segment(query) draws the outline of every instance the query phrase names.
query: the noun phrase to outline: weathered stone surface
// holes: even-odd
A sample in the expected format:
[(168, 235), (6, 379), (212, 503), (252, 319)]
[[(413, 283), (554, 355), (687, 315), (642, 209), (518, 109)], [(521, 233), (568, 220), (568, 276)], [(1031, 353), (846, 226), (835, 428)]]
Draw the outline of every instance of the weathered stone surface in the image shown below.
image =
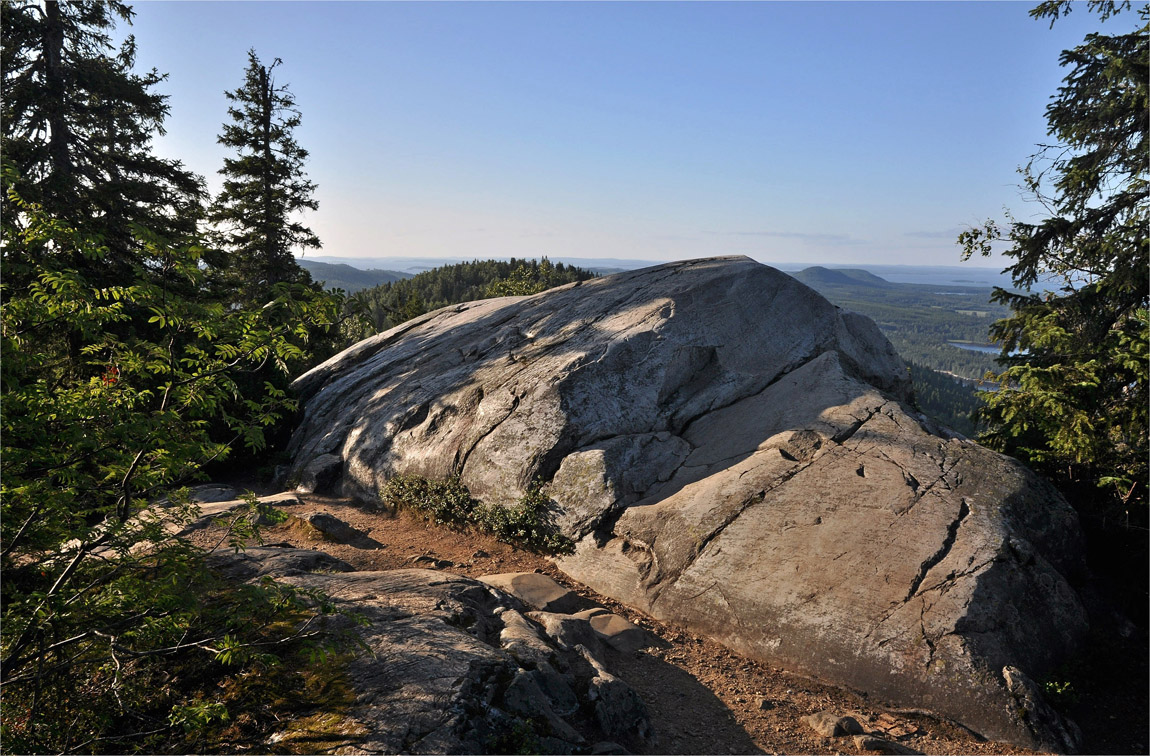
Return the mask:
[(828, 710), (824, 710), (804, 717), (803, 721), (818, 734), (828, 738), (862, 734), (864, 730), (858, 721), (854, 717), (840, 715)]
[(254, 580), (267, 576), (277, 577), (316, 572), (349, 572), (353, 570), (352, 566), (323, 552), (305, 549), (274, 547), (250, 547), (237, 553), (225, 552), (214, 554), (207, 561), (233, 580)]
[(300, 517), (322, 534), (338, 541), (353, 539), (363, 533), (353, 528), (346, 522), (330, 514), (321, 512), (309, 512)]
[(577, 647), (596, 672), (589, 685), (588, 698), (594, 702), (594, 717), (606, 736), (637, 738), (641, 741), (647, 741), (653, 735), (646, 706), (636, 692), (623, 681), (610, 674), (599, 661), (592, 656), (583, 646)]
[[(177, 530), (181, 536), (188, 532), (208, 526), (213, 520), (245, 508), (249, 506), (247, 500), (236, 498), (199, 504), (199, 517), (190, 524), (176, 528), (169, 528), (169, 530)], [(272, 507), (283, 505), (292, 505), (300, 503), (299, 497), (289, 491), (258, 497), (257, 501), (262, 505)], [(262, 516), (259, 520), (260, 524), (270, 524)]]
[(533, 668), (546, 664), (554, 648), (544, 640), (536, 625), (530, 622), (522, 615), (513, 609), (505, 609), (498, 612), (503, 625), (499, 638), (500, 646), (524, 665)]
[(500, 589), (514, 596), (533, 609), (549, 612), (568, 613), (576, 611), (584, 602), (575, 594), (562, 586), (546, 575), (526, 572), (522, 573), (505, 573), (482, 576), (481, 581)]
[(555, 642), (565, 647), (572, 648), (582, 645), (593, 655), (597, 658), (601, 658), (602, 648), (602, 641), (600, 637), (592, 628), (588, 620), (577, 615), (570, 615), (547, 612), (529, 612), (527, 616), (540, 624), (544, 632)]
[(511, 504), (535, 478), (548, 482), (556, 522), (579, 546), (558, 565), (575, 579), (659, 618), (687, 625), (753, 657), (868, 692), (894, 704), (934, 710), (990, 737), (1036, 747), (1051, 740), (1022, 721), (1000, 670), (1009, 664), (1039, 677), (1066, 659), (1086, 630), (1085, 613), (1065, 577), (1080, 568), (1080, 535), (1074, 513), (1051, 488), (1014, 462), (934, 426), (904, 403), (909, 398), (906, 370), (873, 322), (836, 308), (789, 276), (741, 257), (670, 264), (568, 286), (526, 298), (505, 298), (445, 308), (356, 345), (300, 378), (295, 385), (305, 398), (304, 421), (291, 442), (297, 470), (323, 453), (341, 457), (344, 491), (370, 500), (391, 474), (458, 475), (486, 503)]
[[(237, 499), (241, 495), (241, 491), (230, 485), (210, 483), (187, 487), (187, 500), (201, 504), (207, 504)], [(170, 507), (173, 502), (166, 496), (155, 501), (154, 505), (162, 507)]]
[[(338, 454), (343, 461), (345, 491), (373, 499), (388, 476), (400, 472), (440, 477), (459, 473), (473, 494), (491, 501), (515, 502), (535, 476), (551, 480), (567, 455), (600, 450), (606, 441), (623, 439), (608, 448), (637, 460), (634, 469), (621, 470), (608, 458), (603, 471), (626, 504), (675, 471), (685, 452), (680, 433), (697, 417), (762, 390), (775, 379), (824, 352), (835, 351), (866, 380), (903, 394), (909, 383), (894, 351), (869, 320), (838, 309), (791, 277), (745, 258), (721, 258), (665, 265), (560, 287), (538, 296), (492, 299), (444, 308), (354, 345), (297, 379), (293, 385), (306, 400), (302, 425), (292, 441), (295, 473), (323, 454)], [(581, 503), (565, 515), (582, 522), (599, 517)]]
[[(373, 549), (382, 548), (382, 544), (372, 538), (366, 533), (353, 527), (346, 522), (328, 513), (322, 512), (310, 512), (303, 515), (298, 518), (308, 524), (325, 540), (346, 544), (365, 549)], [(433, 566), (454, 566), (449, 562), (445, 565), (436, 564)]]
[(588, 621), (592, 618), (601, 615), (610, 614), (610, 612), (605, 608), (601, 606), (593, 606), (593, 607), (577, 612), (572, 613), (570, 617), (581, 620)]
[(442, 559), (429, 554), (421, 554), (410, 558), (408, 561), (412, 566), (439, 569), (448, 569), (457, 565), (450, 560)]
[[(547, 643), (536, 627), (514, 609), (515, 599), (475, 580), (429, 570), (412, 569), (377, 572), (330, 572), (343, 564), (320, 552), (298, 549), (256, 548), (237, 554), (220, 554), (212, 563), (234, 579), (255, 580), (270, 577), (286, 584), (325, 592), (336, 605), (351, 608), (367, 622), (349, 625), (372, 653), (358, 654), (345, 668), (357, 701), (342, 713), (347, 740), (340, 753), (484, 753), (494, 745), (533, 732), (538, 736), (538, 747), (552, 753), (570, 753), (606, 737), (619, 738), (621, 722), (648, 732), (649, 725), (628, 695), (631, 689), (604, 669), (587, 662), (582, 649)], [(584, 734), (571, 725), (575, 720), (586, 730)], [(587, 723), (603, 720), (605, 727)]]
[[(218, 518), (226, 517), (248, 507), (249, 503), (244, 499), (234, 498), (237, 494), (237, 490), (227, 486), (207, 485), (192, 491), (191, 501), (195, 503), (198, 509), (198, 516), (190, 522), (184, 519), (167, 519), (163, 510), (171, 506), (171, 502), (167, 498), (156, 502), (137, 516), (137, 523), (147, 519), (159, 518), (162, 522), (163, 527), (168, 533), (178, 536), (184, 536), (194, 531), (207, 527)], [(279, 493), (266, 496), (258, 497), (257, 501), (262, 505), (273, 508), (278, 505), (299, 503), (298, 497), (291, 493)], [(133, 553), (142, 554), (151, 550), (155, 545), (148, 541), (139, 541), (132, 548)], [(61, 552), (66, 553), (69, 549), (79, 547), (79, 541), (71, 541), (62, 545)], [(256, 520), (258, 525), (267, 525), (272, 524), (271, 520), (261, 514)], [(202, 501), (196, 497), (201, 495), (208, 499), (216, 499), (226, 495), (233, 498), (223, 500)], [(99, 548), (95, 553), (102, 553)]]
[(236, 499), (239, 495), (239, 491), (231, 486), (211, 483), (194, 486), (190, 490), (190, 500), (203, 503), (211, 503)]
[(859, 687), (896, 704), (936, 710), (988, 736), (1036, 747), (1051, 740), (1019, 717), (998, 671), (1010, 659), (1023, 669), (1050, 670), (1069, 655), (1087, 628), (1084, 610), (1056, 565), (1073, 570), (1078, 530), (1074, 514), (1053, 489), (1010, 460), (965, 441), (931, 436), (903, 406), (846, 375), (833, 355), (825, 355), (792, 372), (760, 394), (699, 419), (685, 436), (697, 448), (674, 478), (617, 517), (610, 539), (581, 541), (575, 555), (560, 561), (560, 567), (591, 587), (663, 619), (678, 619), (742, 652), (822, 678)]

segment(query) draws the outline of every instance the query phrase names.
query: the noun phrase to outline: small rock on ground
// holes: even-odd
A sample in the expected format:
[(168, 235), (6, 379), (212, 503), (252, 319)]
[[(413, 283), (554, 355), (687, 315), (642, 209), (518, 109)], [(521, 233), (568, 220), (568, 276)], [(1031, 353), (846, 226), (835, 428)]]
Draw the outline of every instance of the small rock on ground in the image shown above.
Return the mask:
[(857, 720), (849, 716), (841, 716), (829, 710), (824, 710), (804, 717), (803, 721), (817, 733), (825, 737), (838, 737), (848, 735), (860, 735), (864, 732), (862, 727)]

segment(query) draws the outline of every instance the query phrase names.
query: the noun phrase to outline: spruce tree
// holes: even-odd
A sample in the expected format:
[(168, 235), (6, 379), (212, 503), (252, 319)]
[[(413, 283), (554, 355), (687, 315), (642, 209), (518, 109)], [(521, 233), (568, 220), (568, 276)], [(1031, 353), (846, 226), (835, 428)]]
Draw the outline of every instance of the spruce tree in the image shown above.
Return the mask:
[(316, 210), (319, 206), (313, 195), (316, 185), (307, 179), (303, 166), (309, 154), (296, 141), (292, 133), (302, 120), (292, 92), (274, 80), (275, 69), (283, 62), (278, 58), (266, 66), (251, 49), (243, 86), (225, 94), (232, 104), (228, 110), (231, 122), (225, 123), (217, 142), (237, 151), (235, 157), (227, 157), (221, 170), (225, 182), (208, 215), (217, 228), (216, 242), (226, 255), (217, 260), (223, 273), (246, 298), (261, 297), (278, 282), (310, 282), (310, 276), (294, 260), (292, 249), (319, 248), (322, 242), (297, 217), (302, 210)]
[[(116, 49), (110, 36), (118, 21), (131, 24), (132, 10), (122, 2), (4, 0), (0, 13), (2, 32), (3, 105), (0, 150), (13, 172), (5, 172), (3, 206), (5, 237), (18, 232), (25, 214), (9, 195), (11, 189), (55, 218), (84, 233), (98, 236), (108, 252), (99, 262), (77, 259), (70, 262), (97, 277), (97, 283), (127, 279), (134, 264), (147, 262), (148, 251), (131, 232), (135, 223), (163, 236), (180, 237), (194, 232), (204, 192), (201, 180), (176, 161), (159, 158), (150, 152), (151, 136), (163, 133), (163, 122), (169, 111), (167, 98), (154, 90), (166, 77), (153, 70), (140, 75), (132, 71), (136, 54), (135, 39), (130, 36)], [(17, 259), (12, 251), (5, 251), (6, 278), (15, 285), (25, 283), (37, 261)]]
[[(1006, 370), (996, 378), (1003, 388), (990, 395), (982, 416), (991, 426), (983, 441), (1022, 458), (1056, 479), (1074, 499), (1092, 504), (1092, 516), (1146, 524), (1148, 435), (1148, 342), (1150, 338), (1150, 280), (1147, 178), (1150, 48), (1150, 8), (1139, 9), (1140, 20), (1121, 34), (1090, 33), (1080, 45), (1063, 52), (1060, 63), (1070, 70), (1045, 112), (1053, 145), (1043, 147), (1022, 170), (1026, 192), (1043, 207), (1048, 217), (1032, 223), (1010, 218), (1005, 228), (992, 221), (959, 236), (967, 257), (974, 253), (990, 254), (992, 243), (1007, 240), (1014, 263), (1009, 269), (1018, 288), (1044, 288), (1056, 280), (1058, 291), (1019, 293), (998, 289), (993, 298), (1010, 306), (1013, 314), (993, 325), (991, 336), (1002, 344)], [(1032, 17), (1055, 20), (1075, 7), (1066, 0), (1050, 0), (1032, 10)], [(1105, 21), (1130, 7), (1130, 3), (1092, 2), (1086, 5)]]

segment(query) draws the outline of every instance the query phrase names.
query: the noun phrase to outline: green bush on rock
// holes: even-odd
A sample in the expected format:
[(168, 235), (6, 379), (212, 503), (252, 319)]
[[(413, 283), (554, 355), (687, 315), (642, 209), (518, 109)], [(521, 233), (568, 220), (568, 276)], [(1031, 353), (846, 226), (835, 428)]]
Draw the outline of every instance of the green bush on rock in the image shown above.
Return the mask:
[(400, 476), (391, 477), (380, 492), (381, 503), (385, 508), (393, 510), (406, 509), (417, 513), (425, 519), (438, 525), (461, 526), (471, 523), (477, 503), (457, 476), (443, 481), (434, 481), (418, 476)]
[(512, 507), (481, 503), (472, 498), (468, 489), (457, 476), (438, 482), (418, 476), (399, 475), (390, 478), (380, 491), (381, 505), (392, 510), (403, 509), (417, 513), (429, 522), (452, 527), (473, 527), (478, 531), (490, 533), (500, 540), (537, 552), (549, 554), (564, 554), (573, 552), (574, 545), (571, 539), (561, 534), (550, 520), (551, 502), (539, 481), (532, 482), (523, 497)]

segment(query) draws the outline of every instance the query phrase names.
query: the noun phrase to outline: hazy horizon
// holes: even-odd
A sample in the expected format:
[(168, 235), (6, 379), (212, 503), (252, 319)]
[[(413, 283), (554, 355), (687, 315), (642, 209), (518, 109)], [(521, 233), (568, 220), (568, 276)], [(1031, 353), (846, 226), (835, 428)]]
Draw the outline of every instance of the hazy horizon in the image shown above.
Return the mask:
[[(845, 264), (810, 261), (780, 261), (763, 263), (789, 273), (820, 266), (835, 269), (864, 269), (893, 283), (915, 283), (948, 286), (1000, 287), (1013, 288), (1013, 281), (1000, 268), (967, 264), (952, 265), (874, 264), (863, 262)], [(394, 256), (353, 257), (326, 255), (306, 255), (301, 261), (334, 264), (343, 264), (362, 270), (380, 270), (411, 275), (437, 267), (480, 259), (507, 259), (511, 256), (477, 258), (454, 256), (434, 258)], [(560, 256), (548, 258), (554, 261), (598, 271), (616, 271), (631, 270), (675, 261)], [(539, 255), (521, 259), (539, 259)]]

